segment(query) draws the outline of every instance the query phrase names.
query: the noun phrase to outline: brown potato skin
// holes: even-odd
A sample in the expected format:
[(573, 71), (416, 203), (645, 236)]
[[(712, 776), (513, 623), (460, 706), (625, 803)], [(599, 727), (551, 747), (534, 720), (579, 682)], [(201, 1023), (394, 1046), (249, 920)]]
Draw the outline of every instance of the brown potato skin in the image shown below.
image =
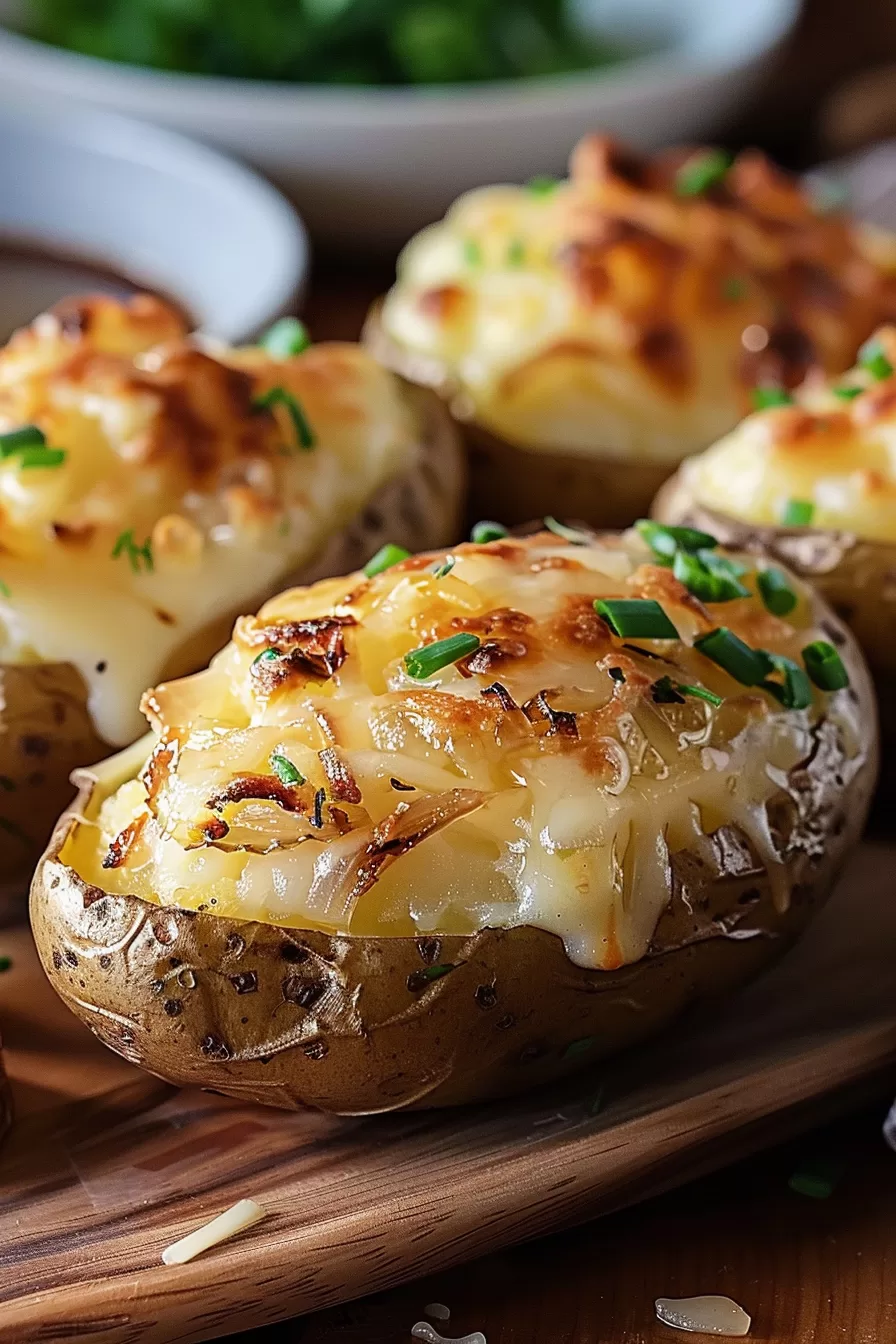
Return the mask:
[[(79, 672), (70, 664), (0, 664), (0, 924), (21, 916), (26, 888), (56, 819), (72, 800), (71, 771), (106, 757), (114, 749), (97, 735), (86, 704), (86, 688)], [(411, 551), (426, 550), (450, 543), (457, 536), (461, 518), (465, 476), (460, 439), (445, 409), (433, 392), (407, 384), (402, 389), (420, 425), (421, 455), (414, 470), (385, 483), (359, 514), (309, 566), (278, 578), (274, 591), (357, 569), (388, 540), (404, 545)], [(240, 610), (223, 610), (220, 619), (187, 642), (163, 670), (158, 680), (169, 680), (197, 670), (228, 640)], [(258, 605), (272, 593), (261, 592), (253, 605)]]
[(598, 528), (623, 528), (647, 514), (652, 498), (675, 469), (674, 463), (648, 463), (601, 456), (598, 444), (593, 456), (531, 450), (503, 440), (463, 413), (455, 388), (434, 363), (404, 351), (389, 338), (381, 325), (382, 299), (372, 306), (361, 338), (378, 360), (401, 376), (421, 386), (433, 387), (450, 409), (467, 447), (469, 482), (466, 524), (469, 529), (477, 520), (495, 518), (509, 527), (549, 515), (562, 519), (576, 518)]
[[(876, 774), (877, 746), (870, 680), (852, 641), (842, 647), (854, 693), (867, 711), (868, 732), (856, 757), (847, 761), (833, 719), (818, 722), (810, 751), (767, 807), (794, 889), (787, 912), (776, 909), (767, 869), (740, 832), (725, 826), (712, 837), (712, 857), (683, 851), (672, 857), (673, 896), (644, 959), (615, 971), (585, 969), (569, 961), (559, 937), (533, 927), (483, 930), (475, 935), (409, 938), (334, 936), (155, 905), (132, 896), (111, 896), (86, 883), (58, 857), (76, 816), (62, 817), (32, 885), (31, 918), (37, 949), (51, 983), (73, 1012), (111, 1048), (161, 1078), (287, 1109), (313, 1108), (342, 1115), (459, 1104), (510, 1094), (565, 1076), (653, 1033), (693, 1001), (734, 987), (782, 953), (827, 896), (846, 854), (861, 834)], [(79, 809), (87, 808), (96, 781), (84, 773)], [(428, 980), (433, 966), (454, 968)]]
[(692, 526), (713, 534), (724, 547), (774, 557), (812, 585), (852, 631), (863, 650), (877, 688), (884, 741), (896, 742), (896, 544), (864, 540), (851, 533), (808, 528), (770, 527), (749, 523), (697, 504), (679, 473), (668, 481), (658, 493), (652, 507), (652, 516), (662, 522)]

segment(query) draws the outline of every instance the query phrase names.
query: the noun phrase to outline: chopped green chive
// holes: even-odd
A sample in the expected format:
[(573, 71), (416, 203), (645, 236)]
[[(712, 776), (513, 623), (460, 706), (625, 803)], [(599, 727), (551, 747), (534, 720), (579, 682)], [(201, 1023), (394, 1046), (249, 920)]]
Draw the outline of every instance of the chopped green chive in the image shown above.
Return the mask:
[(804, 1160), (788, 1180), (788, 1187), (796, 1193), (812, 1198), (822, 1200), (830, 1197), (843, 1175), (845, 1163), (837, 1157), (820, 1155)]
[(746, 281), (740, 277), (736, 276), (727, 276), (722, 283), (722, 293), (724, 298), (729, 301), (738, 301), (744, 298), (749, 290)]
[(578, 1057), (587, 1053), (597, 1045), (599, 1037), (595, 1036), (589, 1036), (569, 1043), (564, 1050), (562, 1056), (563, 1060)]
[(503, 539), (510, 535), (508, 529), (501, 524), (490, 520), (483, 520), (475, 524), (471, 531), (471, 541), (477, 544), (486, 544), (490, 542)]
[(694, 647), (718, 665), (737, 681), (746, 686), (758, 686), (773, 669), (773, 663), (767, 654), (760, 650), (753, 649), (726, 627), (719, 627), (695, 640)]
[(861, 367), (867, 370), (875, 379), (880, 380), (890, 377), (893, 373), (894, 369), (881, 344), (877, 339), (868, 340), (860, 349), (858, 361)]
[(433, 567), (433, 576), (438, 579), (446, 577), (454, 569), (457, 559), (453, 556), (447, 556), (444, 562), (440, 563)]
[(633, 526), (655, 555), (671, 562), (679, 549), (690, 552), (713, 548), (718, 544), (716, 538), (710, 534), (693, 528), (665, 525), (650, 519), (638, 519)]
[(815, 507), (813, 502), (806, 500), (792, 498), (786, 501), (781, 514), (781, 521), (784, 526), (795, 527), (809, 526), (814, 516)]
[(702, 549), (696, 552), (698, 560), (712, 573), (734, 579), (738, 579), (748, 572), (748, 567), (726, 556), (707, 549)]
[(716, 707), (723, 703), (722, 697), (702, 687), (678, 682), (667, 676), (663, 676), (653, 683), (651, 689), (653, 701), (657, 703), (685, 703), (685, 697), (689, 696), (700, 699)]
[(721, 149), (709, 149), (693, 154), (680, 166), (675, 176), (675, 190), (678, 195), (687, 197), (700, 195), (723, 180), (731, 164), (731, 155)]
[(609, 675), (611, 679), (618, 683), (624, 683), (626, 680), (623, 670), (617, 666), (608, 668)]
[(842, 385), (832, 389), (834, 396), (841, 400), (850, 401), (860, 396), (865, 389), (857, 386)]
[(270, 756), (270, 764), (280, 781), (287, 787), (305, 784), (305, 778), (301, 773), (285, 755), (275, 752)]
[(314, 448), (316, 439), (298, 399), (284, 387), (277, 385), (256, 398), (253, 404), (258, 409), (272, 410), (276, 405), (282, 405), (287, 411), (293, 424), (299, 446), (307, 452)]
[(11, 969), (13, 963), (11, 957), (3, 955), (5, 956), (0, 956), (0, 972), (5, 972)]
[(2, 580), (0, 580), (0, 597), (7, 599), (11, 598), (11, 591), (6, 583)]
[(423, 989), (429, 984), (440, 979), (456, 969), (456, 964), (440, 964), (421, 968), (416, 971), (411, 972), (407, 979), (407, 987), (412, 992), (418, 992)]
[(584, 530), (572, 527), (561, 522), (552, 516), (546, 516), (543, 520), (546, 529), (574, 545), (589, 545), (592, 539), (592, 535)]
[(775, 670), (784, 678), (781, 683), (766, 679), (761, 684), (761, 688), (773, 695), (786, 709), (806, 709), (812, 704), (812, 688), (806, 673), (793, 661), (781, 655), (768, 654)]
[(554, 193), (559, 185), (559, 180), (551, 176), (545, 175), (536, 175), (528, 180), (526, 185), (529, 192), (533, 195), (539, 197), (545, 197)]
[(427, 679), (442, 669), (475, 652), (480, 646), (479, 636), (467, 633), (459, 633), (412, 651), (405, 655), (404, 664), (408, 675), (417, 680)]
[(20, 450), (17, 456), (21, 469), (42, 468), (56, 468), (64, 462), (67, 456), (66, 450), (46, 447), (35, 447)]
[(410, 552), (404, 548), (392, 543), (385, 543), (368, 562), (364, 567), (363, 572), (368, 579), (372, 578), (410, 557)]
[(797, 596), (782, 571), (773, 567), (759, 571), (757, 575), (757, 586), (765, 607), (776, 616), (784, 616), (793, 610), (797, 603)]
[(271, 355), (276, 358), (285, 358), (297, 355), (309, 347), (311, 342), (306, 326), (296, 317), (285, 317), (275, 322), (261, 338), (260, 345)]
[(525, 245), (521, 239), (516, 238), (510, 241), (507, 249), (506, 260), (508, 266), (515, 267), (521, 266), (525, 259)]
[(24, 448), (42, 447), (46, 446), (46, 439), (42, 430), (36, 425), (26, 425), (0, 435), (0, 457), (7, 457), (17, 454)]
[(463, 245), (463, 253), (464, 259), (469, 266), (477, 267), (482, 264), (483, 258), (482, 249), (479, 243), (473, 239), (465, 239)]
[(754, 387), (752, 391), (752, 402), (755, 409), (759, 410), (794, 405), (794, 399), (786, 389), (778, 385), (767, 384)]
[(139, 573), (142, 569), (146, 572), (154, 572), (154, 563), (151, 540), (148, 536), (141, 545), (136, 542), (133, 529), (129, 529), (119, 535), (111, 553), (111, 558), (115, 559), (123, 554), (127, 556), (132, 569), (134, 573)]
[(750, 596), (750, 592), (737, 578), (729, 574), (711, 571), (699, 557), (680, 550), (676, 553), (673, 563), (673, 574), (696, 597), (703, 602), (720, 603)]
[(252, 665), (253, 667), (261, 663), (269, 663), (280, 659), (280, 653), (275, 648), (266, 648), (259, 653), (253, 660)]
[(610, 627), (615, 634), (624, 639), (636, 638), (645, 639), (679, 639), (678, 632), (659, 603), (651, 599), (598, 599), (593, 602), (596, 612)]
[(838, 651), (827, 641), (818, 640), (811, 643), (802, 650), (802, 657), (809, 676), (816, 686), (825, 691), (833, 691), (845, 688), (849, 685), (849, 676)]

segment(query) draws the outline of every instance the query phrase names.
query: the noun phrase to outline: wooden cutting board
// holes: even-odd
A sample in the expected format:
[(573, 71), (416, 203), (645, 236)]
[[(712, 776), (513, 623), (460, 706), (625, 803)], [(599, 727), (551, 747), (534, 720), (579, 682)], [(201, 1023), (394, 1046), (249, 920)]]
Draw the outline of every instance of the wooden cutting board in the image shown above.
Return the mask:
[[(5, 939), (15, 966), (0, 978), (0, 1010), (18, 1105), (18, 1123), (0, 1158), (0, 1344), (77, 1340), (98, 1344), (176, 1344), (213, 1338), (339, 1302), (632, 1202), (773, 1143), (896, 1083), (896, 849), (868, 844), (856, 855), (835, 897), (798, 947), (774, 970), (724, 1005), (706, 1005), (655, 1044), (551, 1092), (471, 1110), (349, 1120), (274, 1112), (195, 1092), (177, 1092), (109, 1054), (62, 1008), (44, 981), (24, 929)], [(261, 1202), (270, 1215), (243, 1235), (185, 1266), (164, 1267), (159, 1257), (165, 1246), (247, 1195)]]

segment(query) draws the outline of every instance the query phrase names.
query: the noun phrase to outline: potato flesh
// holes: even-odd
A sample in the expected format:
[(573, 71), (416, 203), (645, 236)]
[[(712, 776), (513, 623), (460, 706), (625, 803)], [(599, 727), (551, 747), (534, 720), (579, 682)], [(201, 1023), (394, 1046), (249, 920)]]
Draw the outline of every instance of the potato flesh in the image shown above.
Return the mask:
[[(188, 340), (178, 319), (160, 302), (139, 295), (128, 306), (109, 299), (84, 300), (69, 314), (45, 314), (0, 352), (0, 434), (34, 422), (66, 459), (54, 468), (26, 469), (15, 452), (0, 459), (0, 512), (4, 521), (4, 552), (0, 569), (0, 663), (70, 663), (87, 684), (91, 718), (104, 741), (120, 745), (139, 735), (142, 726), (137, 706), (145, 685), (194, 666), (225, 638), (233, 615), (319, 554), (385, 482), (414, 468), (420, 431), (396, 381), (356, 345), (320, 345), (295, 358), (275, 360), (260, 349), (203, 349)], [(315, 439), (313, 451), (302, 451), (287, 410), (259, 411), (254, 399), (274, 387), (285, 387), (303, 409)], [(113, 554), (120, 537), (129, 533), (137, 550)], [(207, 639), (222, 615), (225, 626)]]
[[(146, 701), (165, 742), (178, 742), (177, 762), (150, 798), (135, 780), (101, 804), (95, 825), (76, 827), (61, 856), (87, 881), (113, 892), (260, 922), (357, 934), (450, 934), (527, 923), (561, 935), (570, 956), (582, 965), (612, 968), (643, 957), (671, 891), (670, 856), (683, 849), (699, 852), (719, 826), (734, 825), (747, 837), (757, 860), (767, 865), (783, 909), (790, 890), (765, 807), (810, 746), (811, 727), (822, 713), (833, 719), (859, 768), (861, 735), (849, 695), (817, 696), (809, 711), (784, 713), (764, 694), (747, 691), (689, 645), (695, 634), (723, 621), (754, 643), (791, 657), (818, 634), (804, 590), (791, 625), (770, 616), (754, 596), (704, 612), (633, 536), (577, 547), (543, 533), (529, 540), (456, 548), (451, 573), (439, 578), (430, 571), (445, 558), (408, 562), (366, 582), (359, 576), (282, 594), (246, 624), (205, 674), (157, 689)], [(343, 664), (326, 679), (299, 673), (285, 687), (266, 685), (254, 659), (279, 625), (332, 615), (349, 616)], [(345, 866), (372, 854), (378, 825), (460, 793), (477, 800), (474, 808), (432, 831), (358, 889), (344, 910), (332, 905)], [(457, 666), (444, 667), (423, 685), (407, 677), (401, 657), (412, 648), (457, 631), (457, 623), (503, 629), (500, 639), (526, 650), (466, 678)], [(594, 597), (660, 594), (683, 640), (647, 642), (668, 664), (625, 650), (593, 612)], [(211, 805), (216, 790), (245, 779), (274, 779), (273, 758), (286, 758), (304, 777), (290, 801), (254, 796)], [(574, 739), (481, 693), (497, 679), (518, 707), (545, 690), (551, 708), (577, 715)], [(726, 697), (718, 710), (696, 697), (671, 705), (654, 703), (651, 684), (667, 673)], [(334, 750), (358, 792), (351, 802), (337, 796), (323, 763)], [(137, 816), (141, 827), (119, 866), (102, 867), (109, 845)], [(326, 790), (317, 834), (312, 819), (320, 789)], [(607, 669), (620, 664), (627, 680), (614, 682)], [(210, 841), (207, 825), (227, 830)]]

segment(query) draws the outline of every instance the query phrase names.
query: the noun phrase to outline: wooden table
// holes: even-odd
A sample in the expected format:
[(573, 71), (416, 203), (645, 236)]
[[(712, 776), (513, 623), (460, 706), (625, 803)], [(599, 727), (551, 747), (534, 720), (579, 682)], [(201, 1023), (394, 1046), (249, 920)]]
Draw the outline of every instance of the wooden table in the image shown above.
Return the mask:
[[(448, 1323), (432, 1322), (448, 1338), (482, 1330), (489, 1344), (662, 1344), (699, 1336), (678, 1335), (654, 1320), (654, 1298), (718, 1292), (731, 1296), (753, 1315), (752, 1339), (763, 1344), (896, 1344), (896, 1158), (880, 1137), (886, 1102), (878, 1105), (842, 1123), (648, 1203), (579, 1228), (302, 1320), (236, 1337), (244, 1344), (402, 1344), (430, 1302), (446, 1304), (452, 1312)], [(325, 264), (319, 270), (304, 313), (315, 339), (355, 337), (369, 301), (389, 283), (389, 267), (359, 273)], [(808, 1154), (836, 1154), (847, 1166), (831, 1198), (820, 1201), (793, 1193), (787, 1178)]]

